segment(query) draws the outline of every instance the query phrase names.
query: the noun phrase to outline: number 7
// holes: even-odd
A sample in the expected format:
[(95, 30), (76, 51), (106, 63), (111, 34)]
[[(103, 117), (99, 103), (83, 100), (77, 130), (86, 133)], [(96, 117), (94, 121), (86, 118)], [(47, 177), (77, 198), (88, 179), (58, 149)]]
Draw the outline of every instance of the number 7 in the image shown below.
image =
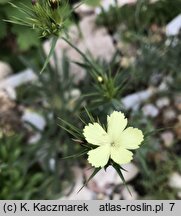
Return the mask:
[(176, 203), (169, 203), (171, 206), (170, 211), (172, 211), (175, 204)]

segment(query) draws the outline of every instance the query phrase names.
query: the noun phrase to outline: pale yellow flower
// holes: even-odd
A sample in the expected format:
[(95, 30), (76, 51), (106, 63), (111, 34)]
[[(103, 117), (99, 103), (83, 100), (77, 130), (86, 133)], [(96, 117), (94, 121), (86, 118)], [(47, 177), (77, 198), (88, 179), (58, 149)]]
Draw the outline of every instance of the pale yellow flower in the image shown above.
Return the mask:
[(132, 159), (133, 154), (130, 150), (138, 149), (144, 138), (142, 131), (136, 128), (130, 127), (126, 128), (127, 120), (122, 112), (115, 111), (109, 116), (107, 116), (107, 132), (97, 123), (89, 123), (83, 130), (83, 134), (88, 143), (98, 146), (98, 147), (88, 152), (88, 161), (95, 167), (104, 167), (108, 162), (110, 158), (119, 165), (129, 163)]

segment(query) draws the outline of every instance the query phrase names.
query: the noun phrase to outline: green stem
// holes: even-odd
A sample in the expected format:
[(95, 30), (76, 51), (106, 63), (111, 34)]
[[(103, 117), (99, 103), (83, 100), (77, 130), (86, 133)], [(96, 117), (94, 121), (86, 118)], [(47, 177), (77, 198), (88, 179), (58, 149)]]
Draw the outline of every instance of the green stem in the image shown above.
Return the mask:
[(99, 72), (92, 62), (90, 61), (82, 51), (75, 46), (68, 40), (64, 37), (60, 37), (66, 42), (74, 49), (82, 56), (87, 63), (89, 63), (89, 64), (99, 75)]

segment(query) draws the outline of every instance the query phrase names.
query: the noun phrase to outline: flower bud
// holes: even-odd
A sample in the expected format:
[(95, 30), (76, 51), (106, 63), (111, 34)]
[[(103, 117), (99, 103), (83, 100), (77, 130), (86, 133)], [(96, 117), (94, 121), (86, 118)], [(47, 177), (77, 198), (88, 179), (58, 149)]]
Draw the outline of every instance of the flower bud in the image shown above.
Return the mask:
[(37, 0), (33, 0), (31, 1), (33, 6), (34, 5), (37, 3)]
[(100, 76), (97, 77), (98, 82), (102, 83), (103, 82), (103, 78)]
[(54, 10), (58, 8), (59, 0), (49, 0), (50, 5), (53, 10)]

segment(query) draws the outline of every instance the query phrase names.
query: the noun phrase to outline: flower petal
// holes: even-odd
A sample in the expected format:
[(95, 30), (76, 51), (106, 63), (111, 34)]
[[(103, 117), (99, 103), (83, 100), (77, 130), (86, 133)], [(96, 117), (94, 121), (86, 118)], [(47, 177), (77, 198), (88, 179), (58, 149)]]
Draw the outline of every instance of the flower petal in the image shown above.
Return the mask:
[(119, 138), (121, 133), (125, 128), (127, 124), (127, 120), (124, 115), (123, 113), (116, 111), (115, 111), (109, 116), (107, 116), (108, 130), (107, 128), (108, 132), (108, 135), (116, 142)]
[(127, 128), (127, 129), (122, 132), (120, 139), (120, 145), (125, 148), (128, 149), (137, 149), (144, 139), (144, 135), (143, 135), (142, 131), (136, 128), (130, 127)]
[(121, 164), (119, 165), (128, 163), (132, 160), (132, 156), (134, 154), (130, 151), (126, 149), (120, 147), (116, 148), (117, 147), (111, 147), (111, 159), (118, 164)]
[(83, 132), (83, 134), (88, 143), (93, 144), (99, 146), (101, 145), (110, 143), (110, 139), (108, 135), (104, 129), (97, 123), (92, 123), (94, 124), (89, 123), (89, 125), (84, 127)]
[(104, 167), (108, 162), (110, 154), (110, 149), (111, 151), (110, 145), (102, 145), (102, 146), (95, 148), (97, 149), (91, 150), (88, 152), (89, 157), (88, 158), (89, 163), (93, 164), (92, 165), (92, 166), (97, 167)]

